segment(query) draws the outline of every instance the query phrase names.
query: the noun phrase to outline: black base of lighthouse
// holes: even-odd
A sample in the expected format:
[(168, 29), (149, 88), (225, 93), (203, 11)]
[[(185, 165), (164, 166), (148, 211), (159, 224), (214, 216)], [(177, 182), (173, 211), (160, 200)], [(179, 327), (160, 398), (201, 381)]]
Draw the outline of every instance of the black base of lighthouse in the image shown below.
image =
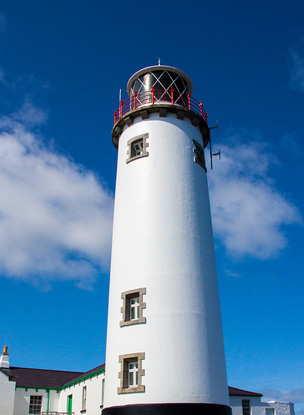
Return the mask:
[(102, 414), (105, 415), (232, 415), (232, 409), (228, 406), (216, 404), (192, 403), (163, 403), (161, 404), (140, 404), (120, 406), (110, 407), (103, 409)]

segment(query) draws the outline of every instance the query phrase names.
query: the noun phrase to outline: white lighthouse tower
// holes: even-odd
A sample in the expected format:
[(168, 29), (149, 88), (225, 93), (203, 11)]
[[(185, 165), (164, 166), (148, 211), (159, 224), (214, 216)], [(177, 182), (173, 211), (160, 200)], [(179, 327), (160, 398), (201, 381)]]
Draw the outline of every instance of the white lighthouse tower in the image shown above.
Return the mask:
[(145, 68), (135, 73), (130, 79), (127, 86), (129, 99), (121, 102), (115, 116), (112, 135), (114, 144), (118, 149), (118, 159), (110, 284), (106, 364), (106, 377), (103, 415), (230, 415), (218, 287), (204, 154), (204, 150), (210, 139), (207, 116), (201, 103), (192, 98), (192, 82), (186, 74), (176, 68), (160, 65)]

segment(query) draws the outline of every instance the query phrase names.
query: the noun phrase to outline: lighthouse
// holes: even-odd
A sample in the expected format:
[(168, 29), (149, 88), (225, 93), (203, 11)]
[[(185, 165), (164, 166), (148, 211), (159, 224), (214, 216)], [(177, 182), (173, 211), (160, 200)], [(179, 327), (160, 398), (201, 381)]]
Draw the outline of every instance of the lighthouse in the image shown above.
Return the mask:
[(110, 282), (106, 360), (106, 374), (103, 415), (214, 415), (230, 415), (220, 306), (204, 152), (210, 140), (210, 132), (203, 104), (192, 97), (193, 87), (190, 78), (180, 70), (169, 66), (159, 65), (141, 69), (130, 78), (127, 85), (128, 99), (120, 102), (119, 108), (115, 111), (112, 138), (118, 152)]

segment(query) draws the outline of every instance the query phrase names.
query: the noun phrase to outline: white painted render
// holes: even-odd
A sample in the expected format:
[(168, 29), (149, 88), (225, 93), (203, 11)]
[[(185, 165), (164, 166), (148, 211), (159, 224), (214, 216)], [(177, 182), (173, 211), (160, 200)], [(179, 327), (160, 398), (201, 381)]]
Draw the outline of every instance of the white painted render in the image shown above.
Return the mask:
[(266, 415), (265, 408), (265, 403), (262, 403), (260, 397), (235, 396), (230, 396), (230, 405), (232, 409), (233, 413), (233, 415), (243, 415), (242, 408), (242, 401), (243, 399), (250, 400), (251, 411), (251, 415)]
[[(166, 118), (160, 118), (156, 112), (147, 121), (137, 117), (131, 126), (125, 127), (119, 141), (110, 284), (106, 365), (107, 373), (105, 393), (105, 407), (128, 404), (176, 402), (228, 404), (226, 373), (220, 308), (206, 172), (194, 160), (192, 138), (203, 146), (200, 129), (192, 125), (189, 119), (178, 120), (175, 114), (168, 114)], [(143, 368), (145, 372), (142, 381), (146, 389), (144, 393), (117, 395), (117, 388), (120, 384), (117, 374), (120, 370), (119, 355), (144, 352)], [(147, 323), (124, 327), (120, 327), (122, 299), (120, 294), (127, 290), (146, 287), (144, 315)], [(127, 164), (127, 141), (139, 135), (148, 133), (149, 156), (135, 160)]]
[(15, 388), (16, 384), (14, 381), (10, 381), (8, 376), (2, 372), (0, 370), (0, 415), (13, 415), (14, 413)]
[(58, 411), (59, 402), (60, 396), (60, 392), (56, 390), (50, 390), (49, 393), (49, 411)]
[(83, 410), (82, 401), (82, 391), (84, 386), (86, 386), (87, 390), (86, 415), (97, 415), (101, 414), (102, 406), (102, 392), (104, 376), (104, 372), (93, 377), (84, 380), (80, 382), (61, 390), (59, 397), (58, 412), (63, 412), (67, 411), (67, 396), (72, 394), (72, 411), (77, 415)]
[(10, 364), (9, 363), (9, 355), (7, 354), (2, 353), (0, 357), (0, 368), (9, 368)]
[(274, 408), (274, 415), (294, 415), (294, 404), (290, 402), (278, 402), (274, 401), (266, 402), (262, 402), (260, 397), (234, 396), (230, 396), (230, 407), (231, 405), (233, 415), (243, 415), (242, 408), (242, 399), (249, 399), (251, 408), (251, 415), (267, 415), (266, 410), (270, 408)]
[(29, 415), (30, 397), (31, 396), (35, 395), (42, 396), (42, 409), (41, 407), (42, 412), (43, 412), (47, 411), (47, 407), (48, 395), (47, 391), (45, 389), (23, 388), (17, 387), (16, 390), (15, 396), (14, 415)]

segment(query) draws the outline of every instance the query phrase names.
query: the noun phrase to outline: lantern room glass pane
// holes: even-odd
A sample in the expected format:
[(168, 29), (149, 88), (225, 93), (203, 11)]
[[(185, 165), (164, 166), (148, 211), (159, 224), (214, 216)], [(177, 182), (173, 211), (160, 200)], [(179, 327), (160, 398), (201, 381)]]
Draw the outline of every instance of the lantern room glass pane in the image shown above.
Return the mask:
[(190, 91), (186, 80), (179, 75), (173, 72), (165, 70), (155, 70), (140, 76), (135, 80), (131, 90), (133, 95), (135, 91), (137, 94), (141, 94), (147, 91), (151, 91), (153, 86), (156, 92), (155, 100), (161, 99), (165, 99), (170, 98), (170, 91), (171, 87), (179, 94), (186, 94)]

